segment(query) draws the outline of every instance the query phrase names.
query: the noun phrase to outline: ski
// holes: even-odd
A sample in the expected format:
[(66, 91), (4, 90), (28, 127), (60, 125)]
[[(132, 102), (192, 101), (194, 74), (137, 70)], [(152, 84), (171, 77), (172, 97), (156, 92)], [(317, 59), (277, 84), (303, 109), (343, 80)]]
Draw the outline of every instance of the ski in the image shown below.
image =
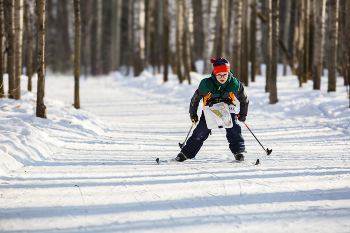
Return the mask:
[[(157, 165), (158, 164), (164, 164), (166, 163), (179, 162), (177, 161), (173, 158), (174, 159), (161, 160), (158, 158), (156, 158)], [(234, 160), (230, 162), (233, 163), (247, 163), (247, 161), (246, 160), (242, 161), (238, 160)], [(253, 165), (259, 165), (261, 164), (259, 159), (257, 159), (256, 162), (249, 162)]]
[(176, 162), (178, 162), (174, 159), (160, 160), (158, 157), (156, 160), (157, 164), (167, 163)]

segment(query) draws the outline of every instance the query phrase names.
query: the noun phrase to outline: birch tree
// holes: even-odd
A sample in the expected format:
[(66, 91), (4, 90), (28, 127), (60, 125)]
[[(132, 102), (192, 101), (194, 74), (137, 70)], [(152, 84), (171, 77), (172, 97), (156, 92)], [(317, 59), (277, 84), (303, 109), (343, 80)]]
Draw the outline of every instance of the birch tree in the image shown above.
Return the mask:
[(328, 79), (328, 92), (335, 92), (336, 90), (337, 65), (337, 54), (338, 32), (338, 14), (339, 0), (330, 0), (329, 3), (329, 30), (327, 54)]
[(314, 49), (313, 54), (313, 89), (318, 90), (320, 90), (321, 86), (321, 79), (323, 67), (323, 50), (324, 46), (323, 46), (325, 27), (325, 8), (326, 0), (316, 0), (315, 22), (315, 26), (314, 47), (317, 49)]
[(74, 46), (75, 44), (74, 64), (74, 77), (75, 81), (74, 92), (74, 107), (77, 109), (81, 108), (80, 107), (79, 88), (80, 68), (80, 61), (81, 41), (81, 27), (80, 6), (80, 0), (74, 0), (74, 5), (75, 25), (75, 39)]
[(15, 98), (16, 80), (16, 74), (15, 57), (16, 59), (15, 52), (15, 7), (15, 0), (7, 0), (7, 13), (8, 13), (6, 18), (7, 24), (8, 46), (7, 51), (8, 49), (8, 63), (7, 61), (8, 77), (9, 81), (8, 82), (9, 87), (8, 88), (8, 98), (12, 98), (13, 99)]
[(28, 78), (28, 83), (27, 87), (28, 91), (32, 91), (32, 86), (33, 66), (33, 52), (32, 39), (31, 20), (31, 8), (29, 4), (29, 0), (25, 0), (24, 9), (24, 20), (25, 24), (26, 48), (26, 74)]
[(274, 104), (278, 102), (277, 93), (277, 74), (278, 54), (278, 46), (279, 26), (279, 0), (272, 0), (272, 52), (272, 57), (271, 62), (272, 60), (271, 71), (271, 76), (269, 84), (269, 94), (270, 104)]
[(234, 19), (233, 30), (233, 44), (231, 60), (233, 76), (240, 80), (241, 80), (241, 62), (240, 64), (241, 56), (241, 42), (242, 22), (242, 0), (234, 0), (234, 11), (233, 15)]
[(36, 115), (37, 117), (46, 118), (47, 118), (46, 109), (46, 107), (44, 103), (45, 89), (45, 0), (36, 0), (38, 24), (38, 45), (37, 62), (38, 66), (37, 71), (38, 76), (37, 87), (37, 96)]
[(134, 75), (136, 77), (140, 75), (144, 68), (145, 48), (144, 31), (145, 15), (144, 0), (134, 0), (133, 27), (134, 55), (133, 57)]
[(4, 84), (3, 75), (5, 71), (4, 68), (4, 51), (3, 53), (5, 31), (4, 30), (4, 7), (3, 9), (4, 4), (3, 0), (0, 0), (0, 98), (2, 98), (5, 96), (4, 89)]

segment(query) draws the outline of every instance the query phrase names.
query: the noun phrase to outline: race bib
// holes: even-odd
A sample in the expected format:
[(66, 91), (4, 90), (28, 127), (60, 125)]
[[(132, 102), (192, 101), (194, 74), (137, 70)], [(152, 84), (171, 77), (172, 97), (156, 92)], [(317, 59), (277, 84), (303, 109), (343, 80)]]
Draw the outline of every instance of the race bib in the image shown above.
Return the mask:
[(225, 103), (218, 103), (216, 104), (215, 104), (211, 107), (208, 106), (204, 106), (203, 110), (204, 112), (207, 125), (208, 129), (227, 128), (232, 128), (233, 124), (230, 112), (229, 106)]

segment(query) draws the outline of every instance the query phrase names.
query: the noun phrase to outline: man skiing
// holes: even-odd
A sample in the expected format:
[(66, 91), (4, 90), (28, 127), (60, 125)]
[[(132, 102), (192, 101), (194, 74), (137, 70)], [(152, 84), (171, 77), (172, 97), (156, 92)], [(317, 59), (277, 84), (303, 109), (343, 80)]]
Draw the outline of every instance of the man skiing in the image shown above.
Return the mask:
[[(211, 59), (211, 63), (213, 63), (213, 70), (211, 77), (203, 79), (191, 99), (189, 111), (193, 124), (197, 124), (198, 120), (197, 110), (201, 99), (203, 98), (203, 105), (210, 107), (218, 103), (226, 103), (229, 107), (229, 112), (232, 118), (233, 127), (226, 128), (226, 136), (229, 143), (229, 147), (236, 160), (240, 161), (244, 161), (244, 155), (245, 147), (244, 140), (241, 133), (241, 128), (237, 121), (237, 116), (235, 113), (235, 97), (240, 101), (240, 111), (238, 115), (238, 120), (244, 122), (246, 119), (249, 101), (242, 85), (233, 75), (229, 63), (226, 59), (220, 57), (216, 59)], [(211, 129), (208, 129), (204, 112), (202, 111), (201, 117), (197, 126), (181, 151), (175, 159), (176, 161), (180, 162), (194, 158), (211, 132)]]

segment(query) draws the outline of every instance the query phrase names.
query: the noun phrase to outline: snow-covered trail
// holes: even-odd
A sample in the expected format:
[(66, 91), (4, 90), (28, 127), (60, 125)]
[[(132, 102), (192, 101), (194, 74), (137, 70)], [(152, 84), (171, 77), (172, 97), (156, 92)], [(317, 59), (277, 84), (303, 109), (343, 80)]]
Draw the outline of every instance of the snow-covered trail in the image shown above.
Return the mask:
[[(345, 109), (330, 109), (333, 97), (320, 92), (309, 92), (306, 87), (298, 93), (290, 91), (292, 80), (281, 82), (279, 89), (280, 104), (273, 106), (268, 105), (268, 97), (263, 88), (263, 79), (246, 89), (251, 102), (247, 123), (265, 147), (273, 148), (272, 155), (266, 159), (262, 149), (242, 123), (242, 129), (247, 145), (247, 160), (263, 159), (261, 165), (229, 163), (233, 159), (229, 150), (224, 131), (216, 130), (208, 139), (195, 160), (161, 165), (155, 164), (155, 158), (173, 158), (179, 151), (178, 143), (183, 141), (189, 129), (188, 102), (196, 86), (184, 87), (186, 94), (177, 97), (173, 94), (147, 90), (147, 84), (140, 80), (140, 86), (119, 80), (115, 82), (107, 77), (104, 82), (90, 79), (81, 83), (81, 106), (93, 113), (106, 123), (105, 135), (94, 136), (81, 133), (78, 128), (68, 133), (59, 128), (42, 128), (51, 136), (65, 142), (65, 146), (52, 160), (34, 164), (12, 172), (9, 178), (3, 178), (0, 188), (0, 230), (11, 232), (74, 232), (79, 231), (102, 232), (304, 232), (350, 232), (350, 201), (349, 114), (338, 117)], [(50, 78), (47, 82), (47, 97), (67, 102), (73, 94), (73, 84), (72, 80)]]

